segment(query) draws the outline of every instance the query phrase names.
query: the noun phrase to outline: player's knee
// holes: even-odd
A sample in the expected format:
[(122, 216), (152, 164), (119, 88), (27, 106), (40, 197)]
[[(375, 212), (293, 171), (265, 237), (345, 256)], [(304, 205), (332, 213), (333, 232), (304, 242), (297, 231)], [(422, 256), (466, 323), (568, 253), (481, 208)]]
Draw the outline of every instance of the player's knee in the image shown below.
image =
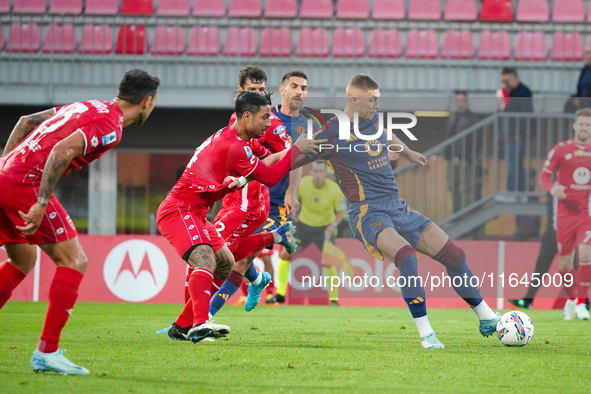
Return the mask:
[(440, 251), (434, 256), (434, 260), (438, 261), (447, 267), (452, 267), (456, 265), (460, 260), (465, 253), (463, 249), (456, 244), (449, 238), (446, 243)]
[(586, 262), (587, 262), (591, 261), (591, 246), (585, 245), (581, 245), (581, 247), (579, 247), (579, 252), (578, 257), (579, 261)]
[(58, 262), (56, 262), (58, 266), (64, 266), (75, 270), (80, 272), (84, 274), (88, 267), (88, 258), (82, 250), (79, 250), (73, 257), (65, 258)]
[(206, 244), (202, 244), (194, 247), (189, 256), (187, 260), (190, 265), (194, 268), (203, 268), (208, 270), (213, 273), (217, 269), (216, 259), (215, 255), (211, 246)]

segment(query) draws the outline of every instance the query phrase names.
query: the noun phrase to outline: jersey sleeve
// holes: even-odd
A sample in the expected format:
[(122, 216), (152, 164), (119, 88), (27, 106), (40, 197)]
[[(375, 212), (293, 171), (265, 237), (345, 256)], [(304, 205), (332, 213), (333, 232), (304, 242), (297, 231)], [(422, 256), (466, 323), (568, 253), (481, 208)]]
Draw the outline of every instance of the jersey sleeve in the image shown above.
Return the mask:
[(239, 143), (234, 143), (230, 146), (225, 165), (228, 175), (236, 176), (237, 175), (247, 177), (260, 165), (264, 166), (253, 152), (248, 145)]
[(260, 143), (275, 153), (280, 152), (291, 147), (291, 139), (287, 133), (285, 126), (279, 122), (272, 122), (272, 126), (268, 128), (264, 134), (260, 139)]
[(560, 145), (556, 145), (549, 153), (546, 161), (545, 162), (539, 177), (539, 183), (546, 191), (550, 191), (554, 185), (551, 178), (554, 173), (558, 168), (562, 154), (562, 150)]
[(272, 154), (271, 152), (260, 144), (258, 140), (252, 138), (251, 143), (252, 150), (254, 154), (254, 155), (261, 159), (267, 157)]
[(120, 141), (121, 134), (117, 132), (117, 126), (103, 118), (95, 118), (95, 119), (77, 129), (76, 131), (80, 131), (83, 135), (85, 140), (85, 147), (83, 155), (104, 152), (117, 145)]

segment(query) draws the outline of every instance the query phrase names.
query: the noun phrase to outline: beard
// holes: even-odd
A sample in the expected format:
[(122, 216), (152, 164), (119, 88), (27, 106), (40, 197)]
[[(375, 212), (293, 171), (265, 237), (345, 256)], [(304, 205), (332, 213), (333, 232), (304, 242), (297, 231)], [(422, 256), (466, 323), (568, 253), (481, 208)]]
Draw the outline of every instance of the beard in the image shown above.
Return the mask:
[(133, 123), (140, 126), (144, 124), (147, 119), (147, 116), (142, 112), (141, 112), (134, 118)]

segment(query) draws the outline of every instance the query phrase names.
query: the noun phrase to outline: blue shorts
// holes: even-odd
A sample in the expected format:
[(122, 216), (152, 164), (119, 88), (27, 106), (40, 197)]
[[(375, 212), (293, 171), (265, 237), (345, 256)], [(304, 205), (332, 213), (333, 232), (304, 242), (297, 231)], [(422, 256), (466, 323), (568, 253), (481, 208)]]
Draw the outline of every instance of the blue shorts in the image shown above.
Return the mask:
[(271, 203), (270, 206), (269, 215), (264, 225), (255, 231), (254, 234), (270, 232), (277, 229), (287, 221), (286, 210), (284, 206)]
[(353, 203), (349, 205), (348, 212), (348, 219), (352, 233), (364, 246), (373, 257), (383, 260), (383, 257), (378, 248), (376, 243), (378, 234), (386, 228), (391, 227), (408, 242), (415, 249), (423, 231), (432, 221), (407, 205), (403, 199), (398, 199), (389, 199), (370, 203), (366, 202)]

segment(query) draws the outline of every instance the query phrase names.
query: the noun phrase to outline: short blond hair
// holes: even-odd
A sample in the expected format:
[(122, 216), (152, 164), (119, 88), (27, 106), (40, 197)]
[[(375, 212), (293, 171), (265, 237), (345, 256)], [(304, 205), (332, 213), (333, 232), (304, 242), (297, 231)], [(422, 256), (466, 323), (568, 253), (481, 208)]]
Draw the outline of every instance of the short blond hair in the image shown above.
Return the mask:
[(579, 117), (583, 116), (584, 117), (591, 117), (591, 108), (587, 107), (586, 108), (582, 108), (576, 111), (575, 115), (574, 116), (574, 122), (576, 122), (578, 118)]
[(353, 90), (366, 92), (368, 91), (375, 90), (379, 89), (379, 85), (370, 77), (364, 74), (358, 74), (353, 76), (350, 81), (346, 89), (348, 94)]

